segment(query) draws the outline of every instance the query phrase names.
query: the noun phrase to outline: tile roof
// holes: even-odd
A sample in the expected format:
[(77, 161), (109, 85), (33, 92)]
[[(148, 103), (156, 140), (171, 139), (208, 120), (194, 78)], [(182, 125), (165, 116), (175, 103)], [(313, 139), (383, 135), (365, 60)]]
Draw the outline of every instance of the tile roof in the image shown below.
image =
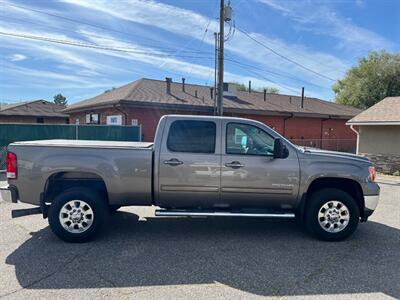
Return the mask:
[[(185, 91), (182, 90), (182, 83), (171, 82), (171, 94), (167, 94), (166, 89), (166, 81), (147, 79), (141, 79), (136, 81), (89, 99), (70, 105), (64, 112), (69, 112), (95, 108), (101, 106), (116, 104), (120, 103), (127, 104), (150, 105), (148, 104), (161, 105), (194, 106), (212, 109), (215, 100), (211, 96), (210, 87), (185, 83)], [(351, 107), (337, 104), (315, 98), (306, 97), (304, 101), (304, 108), (301, 108), (301, 97), (297, 96), (274, 94), (267, 94), (264, 102), (264, 92), (257, 92), (237, 91), (237, 98), (232, 98), (224, 97), (224, 107), (225, 111), (246, 110), (246, 113), (260, 113), (261, 110), (264, 114), (273, 113), (288, 113), (328, 115), (332, 117), (350, 118), (361, 112), (358, 108)]]
[(348, 124), (367, 123), (381, 123), (379, 122), (385, 123), (398, 122), (400, 125), (400, 96), (396, 97), (387, 97), (382, 100), (376, 104), (364, 111), (359, 114), (347, 122)]
[(14, 104), (2, 105), (0, 108), (0, 116), (26, 116), (47, 117), (62, 117), (66, 118), (69, 116), (61, 111), (66, 107), (59, 105), (43, 100), (33, 100), (35, 101), (22, 102)]

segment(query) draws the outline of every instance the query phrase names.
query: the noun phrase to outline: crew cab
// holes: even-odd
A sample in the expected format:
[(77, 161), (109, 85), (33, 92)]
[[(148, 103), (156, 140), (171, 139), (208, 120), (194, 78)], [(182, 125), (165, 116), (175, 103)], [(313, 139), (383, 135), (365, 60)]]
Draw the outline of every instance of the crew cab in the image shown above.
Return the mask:
[[(360, 221), (366, 221), (375, 209), (379, 199), (380, 188), (375, 182), (375, 170), (368, 159), (351, 154), (298, 147), (264, 124), (253, 120), (231, 117), (167, 115), (161, 118), (157, 128), (154, 143), (132, 142), (53, 140), (14, 142), (8, 146), (7, 163), (8, 188), (2, 190), (3, 198), (13, 202), (23, 202), (37, 205), (36, 211), (48, 219), (52, 231), (61, 239), (71, 242), (85, 242), (94, 237), (107, 220), (107, 214), (123, 206), (156, 206), (155, 215), (176, 217), (187, 216), (293, 218), (299, 219), (312, 234), (321, 239), (334, 241), (343, 240), (354, 232)], [(15, 217), (26, 213), (18, 211), (12, 211)]]

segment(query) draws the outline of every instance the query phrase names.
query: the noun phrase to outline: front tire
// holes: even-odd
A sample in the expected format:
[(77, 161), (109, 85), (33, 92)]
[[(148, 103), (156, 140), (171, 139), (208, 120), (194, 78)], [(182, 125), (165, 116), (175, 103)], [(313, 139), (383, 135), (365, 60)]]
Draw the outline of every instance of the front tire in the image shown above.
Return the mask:
[(81, 243), (86, 242), (95, 237), (100, 230), (108, 215), (108, 208), (105, 202), (97, 192), (95, 191), (84, 188), (72, 188), (63, 192), (56, 196), (49, 209), (49, 224), (54, 234), (64, 241), (75, 243)]
[(311, 195), (306, 209), (305, 224), (308, 231), (321, 240), (332, 241), (340, 241), (349, 237), (356, 229), (359, 223), (360, 215), (359, 209), (355, 200), (352, 196), (342, 190), (331, 188), (326, 188), (317, 191)]

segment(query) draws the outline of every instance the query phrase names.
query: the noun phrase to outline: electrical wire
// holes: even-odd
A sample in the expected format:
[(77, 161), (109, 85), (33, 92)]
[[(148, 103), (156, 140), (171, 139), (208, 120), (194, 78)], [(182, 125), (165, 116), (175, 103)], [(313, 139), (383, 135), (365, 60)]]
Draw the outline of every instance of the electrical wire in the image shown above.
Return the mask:
[(259, 67), (244, 63), (241, 62), (230, 58), (225, 57), (225, 60), (241, 66), (250, 68), (262, 71), (262, 72), (269, 73), (269, 74), (281, 77), (290, 79), (308, 84), (312, 85), (319, 88), (324, 89), (330, 90), (329, 88), (301, 79), (298, 78), (293, 76), (287, 75), (280, 73), (264, 69)]
[(213, 57), (209, 56), (202, 56), (202, 57), (186, 55), (170, 54), (156, 53), (152, 53), (147, 51), (143, 51), (133, 50), (130, 48), (117, 48), (99, 45), (95, 44), (83, 43), (72, 41), (56, 39), (49, 38), (30, 35), (12, 33), (2, 32), (0, 30), (0, 35), (8, 36), (27, 39), (35, 40), (54, 43), (72, 46), (78, 47), (95, 49), (109, 51), (129, 53), (147, 55), (145, 56), (164, 57), (174, 57), (191, 58), (214, 59)]
[[(135, 37), (140, 37), (140, 38), (159, 43), (159, 40), (154, 39), (137, 35), (114, 29), (88, 22), (86, 22), (63, 16), (39, 10), (32, 8), (11, 3), (0, 1), (1, 4), (4, 4), (9, 6), (18, 8), (33, 12), (42, 14), (61, 19), (78, 24), (80, 24), (97, 28), (107, 31), (113, 32), (129, 36)], [(176, 49), (170, 49), (170, 51), (176, 51)]]
[(251, 36), (250, 34), (243, 30), (237, 27), (236, 28), (236, 29), (258, 44), (265, 48), (276, 55), (296, 65), (301, 68), (306, 70), (325, 79), (335, 82), (336, 80), (332, 78), (327, 76), (299, 63), (292, 59), (286, 56), (281, 54), (277, 51), (270, 47), (264, 43)]
[[(210, 54), (212, 53), (208, 51), (188, 50), (182, 49), (179, 51), (179, 49), (167, 48), (153, 45), (145, 44), (141, 44), (141, 45), (149, 47), (166, 52), (177, 52), (181, 53), (206, 54)], [(77, 32), (73, 30), (67, 30), (67, 29), (54, 26), (45, 24), (43, 24), (29, 20), (13, 17), (8, 16), (4, 16), (4, 18), (11, 19), (11, 20), (23, 22), (36, 25), (47, 28), (55, 29), (64, 31), (76, 34)], [(107, 40), (114, 41), (115, 39), (103, 36), (100, 38)], [(123, 49), (132, 49), (134, 50), (136, 48), (127, 47)]]

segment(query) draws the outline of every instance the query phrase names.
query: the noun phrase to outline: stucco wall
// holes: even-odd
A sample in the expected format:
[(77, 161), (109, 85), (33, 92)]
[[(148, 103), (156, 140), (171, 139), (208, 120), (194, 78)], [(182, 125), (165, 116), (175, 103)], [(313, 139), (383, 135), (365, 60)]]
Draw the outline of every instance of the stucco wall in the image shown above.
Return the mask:
[(380, 125), (378, 126), (360, 126), (359, 131), (359, 153), (379, 154), (392, 155), (400, 156), (400, 126), (390, 126)]

